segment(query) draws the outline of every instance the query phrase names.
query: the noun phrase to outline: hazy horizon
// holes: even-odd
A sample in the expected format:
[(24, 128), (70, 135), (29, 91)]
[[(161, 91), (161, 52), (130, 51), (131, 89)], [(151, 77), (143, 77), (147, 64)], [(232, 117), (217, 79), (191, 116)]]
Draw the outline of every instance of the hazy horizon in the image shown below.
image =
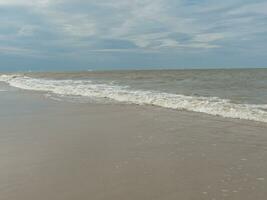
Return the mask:
[(71, 68), (55, 68), (51, 67), (47, 68), (40, 68), (36, 67), (36, 68), (29, 69), (25, 68), (25, 69), (21, 68), (3, 69), (0, 70), (0, 73), (4, 74), (5, 73), (29, 73), (34, 72), (32, 73), (45, 72), (52, 72), (50, 73), (56, 72), (54, 73), (61, 72), (67, 72), (65, 73), (72, 72), (98, 72), (121, 71), (152, 71), (171, 70), (169, 71), (176, 70), (226, 70), (267, 70), (267, 67), (172, 67), (174, 68), (168, 67), (141, 67), (113, 68), (106, 67), (96, 68), (79, 68), (75, 67)]
[(263, 70), (267, 70), (267, 67), (182, 67), (166, 68), (168, 67), (163, 68), (157, 67), (159, 68), (147, 67), (139, 67), (133, 68), (135, 67), (121, 68), (104, 68), (106, 67), (100, 68), (87, 68), (89, 69), (83, 68), (78, 68), (72, 67), (74, 68), (58, 68), (40, 69), (42, 68), (25, 69), (17, 68), (0, 70), (0, 74), (7, 73), (31, 73), (31, 72), (35, 73), (41, 72), (39, 73), (46, 72), (52, 72), (50, 73), (56, 72), (54, 73), (61, 72), (67, 72), (65, 73), (72, 72), (96, 72), (123, 71), (156, 71), (167, 70), (165, 71), (171, 70), (169, 71), (176, 70)]

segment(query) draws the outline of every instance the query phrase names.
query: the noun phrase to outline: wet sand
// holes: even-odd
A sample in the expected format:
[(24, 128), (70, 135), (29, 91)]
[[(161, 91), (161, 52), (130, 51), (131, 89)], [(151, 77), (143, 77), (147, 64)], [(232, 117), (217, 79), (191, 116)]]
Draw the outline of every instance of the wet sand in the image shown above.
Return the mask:
[(189, 112), (182, 112), (147, 106), (121, 105), (101, 105), (72, 103), (55, 101), (45, 98), (40, 94), (28, 92), (0, 92), (0, 200), (7, 200), (99, 200), (193, 200), (263, 200), (267, 198), (267, 124), (241, 120), (225, 119), (218, 117)]

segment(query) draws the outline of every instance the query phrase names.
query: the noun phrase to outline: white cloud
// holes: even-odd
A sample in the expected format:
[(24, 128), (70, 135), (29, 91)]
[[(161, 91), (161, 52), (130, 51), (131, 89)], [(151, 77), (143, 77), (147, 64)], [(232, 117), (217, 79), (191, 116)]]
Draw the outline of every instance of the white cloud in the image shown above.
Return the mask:
[[(172, 3), (167, 0), (31, 0), (0, 0), (0, 6), (24, 6), (29, 8), (28, 12), (40, 18), (42, 23), (38, 24), (27, 21), (20, 20), (13, 22), (4, 22), (8, 28), (12, 27), (17, 31), (15, 35), (21, 37), (30, 37), (38, 33), (37, 31), (41, 29), (52, 35), (58, 35), (61, 37), (56, 41), (52, 41), (54, 46), (70, 46), (74, 48), (82, 47), (92, 51), (90, 44), (90, 38), (96, 43), (107, 39), (116, 41), (121, 40), (127, 41), (136, 45), (135, 49), (144, 50), (148, 51), (152, 50), (171, 49), (171, 50), (184, 48), (193, 49), (210, 49), (223, 47), (222, 42), (226, 39), (237, 40), (243, 36), (247, 38), (259, 31), (264, 32), (267, 28), (256, 23), (253, 16), (235, 17), (241, 14), (250, 13), (267, 14), (266, 8), (267, 2), (260, 3), (248, 4), (237, 6), (237, 3), (228, 0), (221, 2), (209, 1), (204, 4), (198, 4), (190, 5), (179, 3), (183, 1), (175, 1), (175, 8), (172, 7)], [(189, 37), (185, 42), (183, 39), (172, 37), (176, 34), (182, 34)], [(111, 50), (103, 45), (103, 51)], [(121, 48), (115, 45), (114, 52)], [(217, 41), (220, 41), (220, 45), (216, 44)]]
[[(40, 7), (45, 7), (52, 3), (54, 1), (50, 0), (0, 0), (0, 6), (23, 6)], [(58, 0), (54, 0), (56, 1)]]
[(12, 46), (0, 46), (0, 54), (8, 54), (17, 55), (32, 56), (36, 54), (36, 52), (30, 49), (25, 48), (21, 48)]
[(46, 18), (46, 19), (51, 25), (55, 27), (55, 29), (65, 36), (82, 37), (88, 37), (96, 34), (97, 28), (95, 23), (93, 19), (89, 19), (91, 18), (86, 14), (74, 14), (70, 15), (70, 14), (59, 11), (43, 11), (42, 13)]
[(195, 38), (194, 36), (193, 41), (199, 42), (203, 42), (206, 43), (215, 41), (220, 40), (225, 38), (225, 34), (221, 33), (206, 33), (202, 34), (199, 34), (195, 35)]
[(36, 28), (38, 27), (30, 25), (25, 25), (23, 26), (19, 29), (19, 30), (17, 34), (19, 36), (31, 36), (33, 35)]
[(267, 15), (267, 2), (265, 1), (266, 2), (262, 2), (247, 4), (243, 5), (239, 7), (228, 12), (228, 14), (236, 15), (247, 14), (258, 14)]

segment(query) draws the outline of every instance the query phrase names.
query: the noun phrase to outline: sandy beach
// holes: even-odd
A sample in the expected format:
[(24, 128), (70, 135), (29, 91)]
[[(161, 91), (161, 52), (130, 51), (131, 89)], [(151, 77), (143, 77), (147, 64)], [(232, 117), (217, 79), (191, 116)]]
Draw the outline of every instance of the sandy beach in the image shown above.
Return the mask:
[(267, 0), (230, 0), (224, 1), (198, 0), (0, 0), (0, 200), (267, 200)]
[(0, 150), (1, 154), (0, 169), (0, 200), (71, 200), (76, 199), (109, 200), (116, 199), (135, 200), (161, 199), (168, 200), (180, 199), (187, 200), (252, 200), (264, 200), (267, 195), (267, 125), (263, 123), (232, 119), (228, 119), (190, 112), (172, 110), (150, 106), (89, 104), (54, 101), (36, 93), (24, 91), (9, 92), (1, 92), (0, 105)]

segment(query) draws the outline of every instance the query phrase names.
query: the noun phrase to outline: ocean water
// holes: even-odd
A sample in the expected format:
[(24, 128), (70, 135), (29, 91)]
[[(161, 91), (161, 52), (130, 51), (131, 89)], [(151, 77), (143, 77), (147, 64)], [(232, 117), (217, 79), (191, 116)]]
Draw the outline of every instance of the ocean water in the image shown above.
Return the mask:
[(267, 122), (267, 69), (238, 69), (234, 70), (163, 70), (131, 71), (90, 72), (52, 73), (32, 73), (0, 74), (0, 91), (6, 91), (7, 87), (2, 85), (8, 85), (19, 89), (37, 91), (43, 92), (46, 96), (57, 100), (72, 99), (78, 102), (95, 102), (108, 103), (112, 102), (142, 105), (151, 105), (178, 110), (185, 110), (232, 118), (246, 119), (263, 122)]

